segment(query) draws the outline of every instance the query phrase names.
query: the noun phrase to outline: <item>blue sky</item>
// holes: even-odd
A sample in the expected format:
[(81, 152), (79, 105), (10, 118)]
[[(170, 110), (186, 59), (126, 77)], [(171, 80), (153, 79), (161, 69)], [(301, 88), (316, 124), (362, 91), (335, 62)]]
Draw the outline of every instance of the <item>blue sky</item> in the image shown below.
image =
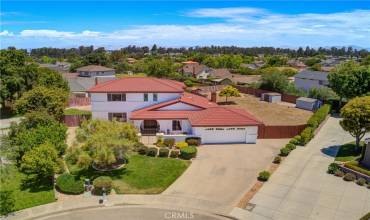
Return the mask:
[(216, 1), (118, 1), (48, 1), (44, 0), (34, 1), (3, 0), (0, 7), (1, 13), (0, 43), (2, 48), (12, 46), (23, 48), (30, 48), (46, 46), (57, 47), (75, 47), (81, 45), (104, 46), (108, 48), (117, 48), (129, 45), (151, 45), (155, 43), (162, 46), (175, 46), (218, 45), (295, 47), (308, 45), (313, 47), (324, 46), (344, 46), (353, 45), (370, 48), (370, 0), (354, 1), (320, 1), (316, 0), (308, 1)]

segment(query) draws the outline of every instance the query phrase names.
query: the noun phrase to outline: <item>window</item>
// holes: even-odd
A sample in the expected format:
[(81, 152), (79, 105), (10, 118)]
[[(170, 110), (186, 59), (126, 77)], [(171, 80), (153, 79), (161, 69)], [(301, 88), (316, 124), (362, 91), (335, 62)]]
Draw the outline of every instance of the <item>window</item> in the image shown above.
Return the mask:
[(324, 81), (323, 80), (319, 80), (319, 85), (324, 85)]
[(158, 95), (159, 94), (155, 93), (153, 95), (153, 101), (156, 101), (154, 102), (158, 101)]
[(178, 120), (173, 120), (172, 123), (172, 130), (175, 131), (179, 131), (180, 130), (181, 131), (182, 130), (181, 126), (181, 122)]
[(148, 100), (148, 93), (144, 93), (144, 101), (147, 102)]
[(224, 130), (224, 128), (216, 128), (216, 130)]
[(235, 130), (235, 128), (228, 128), (225, 130)]
[(115, 120), (121, 122), (127, 122), (127, 113), (108, 113), (108, 118), (110, 121)]
[(108, 101), (126, 101), (126, 95), (125, 93), (119, 94), (121, 93), (112, 93), (114, 94), (108, 93), (107, 96)]
[(245, 128), (237, 128), (237, 130), (245, 130)]
[(204, 130), (209, 131), (213, 131), (215, 129), (213, 128), (207, 128)]

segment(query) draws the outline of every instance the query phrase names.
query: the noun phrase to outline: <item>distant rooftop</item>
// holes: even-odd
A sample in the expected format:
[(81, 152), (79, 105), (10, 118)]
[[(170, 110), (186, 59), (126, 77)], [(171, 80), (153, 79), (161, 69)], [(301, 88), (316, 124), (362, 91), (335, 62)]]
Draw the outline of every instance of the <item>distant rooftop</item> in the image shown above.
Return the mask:
[(87, 72), (99, 72), (110, 71), (114, 71), (114, 69), (103, 66), (97, 65), (86, 65), (88, 66), (84, 66), (77, 69), (78, 72), (82, 72), (80, 71)]
[(328, 72), (316, 71), (306, 70), (302, 70), (304, 71), (301, 71), (293, 77), (297, 78), (308, 79), (318, 80), (322, 80), (326, 81), (329, 73)]

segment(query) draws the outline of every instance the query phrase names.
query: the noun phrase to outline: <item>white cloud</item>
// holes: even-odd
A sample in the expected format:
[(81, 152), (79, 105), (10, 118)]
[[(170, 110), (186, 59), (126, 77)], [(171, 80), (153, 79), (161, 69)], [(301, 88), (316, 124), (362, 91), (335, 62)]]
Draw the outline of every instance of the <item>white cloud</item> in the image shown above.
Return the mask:
[(14, 36), (14, 33), (10, 32), (6, 30), (0, 32), (0, 36), (5, 36), (3, 37), (9, 36), (7, 37), (11, 36)]
[[(307, 46), (355, 45), (370, 47), (370, 10), (358, 10), (347, 12), (323, 14), (284, 14), (272, 13), (262, 9), (252, 8), (224, 8), (208, 9), (198, 9), (187, 13), (186, 16), (197, 17), (201, 22), (204, 18), (205, 24), (197, 25), (146, 25), (130, 26), (125, 29), (108, 32), (101, 32), (93, 30), (84, 30), (80, 32), (75, 32), (52, 30), (23, 30), (18, 34), (14, 34), (13, 39), (5, 42), (4, 46), (29, 44), (36, 48), (36, 41), (42, 46), (73, 46), (93, 44), (97, 46), (116, 47), (125, 46), (129, 44), (148, 45), (155, 43), (165, 46), (187, 46), (216, 44), (221, 45), (256, 46)], [(219, 18), (218, 23), (209, 23), (208, 18)]]

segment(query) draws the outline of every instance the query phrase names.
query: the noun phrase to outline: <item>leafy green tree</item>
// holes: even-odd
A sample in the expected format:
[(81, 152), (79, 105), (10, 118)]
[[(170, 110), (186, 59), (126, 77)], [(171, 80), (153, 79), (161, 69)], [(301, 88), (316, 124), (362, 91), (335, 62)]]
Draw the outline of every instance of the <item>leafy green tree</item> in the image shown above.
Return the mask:
[(67, 104), (68, 94), (65, 90), (57, 88), (37, 87), (25, 93), (21, 98), (16, 101), (15, 106), (17, 113), (22, 114), (33, 111), (45, 111), (49, 114), (53, 116), (57, 120), (61, 120), (63, 116), (63, 112), (66, 105)]
[(369, 66), (370, 64), (370, 55), (367, 55), (366, 57), (361, 60), (361, 65), (367, 66), (365, 65)]
[(67, 82), (60, 73), (57, 72), (53, 70), (46, 68), (39, 68), (38, 70), (37, 85), (49, 88), (59, 88), (64, 90), (68, 92), (69, 91), (69, 87)]
[(41, 178), (50, 178), (58, 171), (59, 167), (57, 162), (58, 156), (57, 152), (53, 146), (49, 143), (45, 143), (31, 150), (25, 154), (22, 158), (21, 166), (21, 170), (25, 173), (31, 175), (33, 174)]
[(240, 94), (239, 90), (235, 88), (232, 86), (227, 86), (223, 88), (219, 94), (219, 96), (224, 97), (225, 97), (226, 100), (224, 101), (228, 102), (228, 97), (239, 97), (240, 95)]
[(85, 152), (83, 152), (78, 156), (77, 165), (78, 167), (84, 169), (88, 169), (90, 166), (92, 162), (92, 157), (91, 159), (90, 155)]
[(260, 88), (263, 89), (272, 91), (281, 92), (285, 91), (288, 86), (289, 86), (289, 82), (287, 76), (283, 75), (279, 73), (273, 73), (269, 74), (266, 74), (262, 75), (261, 79), (261, 83)]
[[(351, 100), (341, 109), (341, 115), (342, 119), (340, 122), (340, 124), (344, 130), (349, 132), (352, 136), (356, 138), (356, 148), (359, 148), (361, 139), (364, 137), (365, 133), (370, 131), (370, 96), (366, 96), (364, 97), (358, 97)], [(363, 149), (362, 154), (363, 159), (365, 149)]]
[(361, 67), (356, 63), (352, 61), (342, 63), (336, 67), (334, 71), (330, 73), (328, 77), (329, 83), (329, 87), (333, 89), (338, 95), (341, 103), (343, 98), (347, 98), (348, 99), (368, 94), (370, 86), (370, 67), (366, 66)]
[(323, 87), (319, 88), (311, 88), (308, 93), (308, 97), (317, 99), (322, 100), (326, 100), (333, 99), (337, 98), (337, 96), (332, 89), (326, 87)]
[(266, 66), (276, 67), (281, 66), (285, 66), (287, 64), (288, 58), (284, 56), (276, 55), (272, 55), (274, 56), (270, 56), (266, 57)]
[(316, 65), (314, 64), (319, 64), (321, 61), (321, 59), (317, 57), (309, 57), (311, 58), (307, 58), (304, 63), (306, 64), (304, 65), (311, 66), (309, 67)]
[(152, 60), (148, 60), (146, 65), (145, 72), (148, 74), (146, 75), (157, 77), (163, 77), (168, 76), (172, 73), (175, 72), (175, 69), (173, 64), (171, 60), (167, 59), (150, 59)]

